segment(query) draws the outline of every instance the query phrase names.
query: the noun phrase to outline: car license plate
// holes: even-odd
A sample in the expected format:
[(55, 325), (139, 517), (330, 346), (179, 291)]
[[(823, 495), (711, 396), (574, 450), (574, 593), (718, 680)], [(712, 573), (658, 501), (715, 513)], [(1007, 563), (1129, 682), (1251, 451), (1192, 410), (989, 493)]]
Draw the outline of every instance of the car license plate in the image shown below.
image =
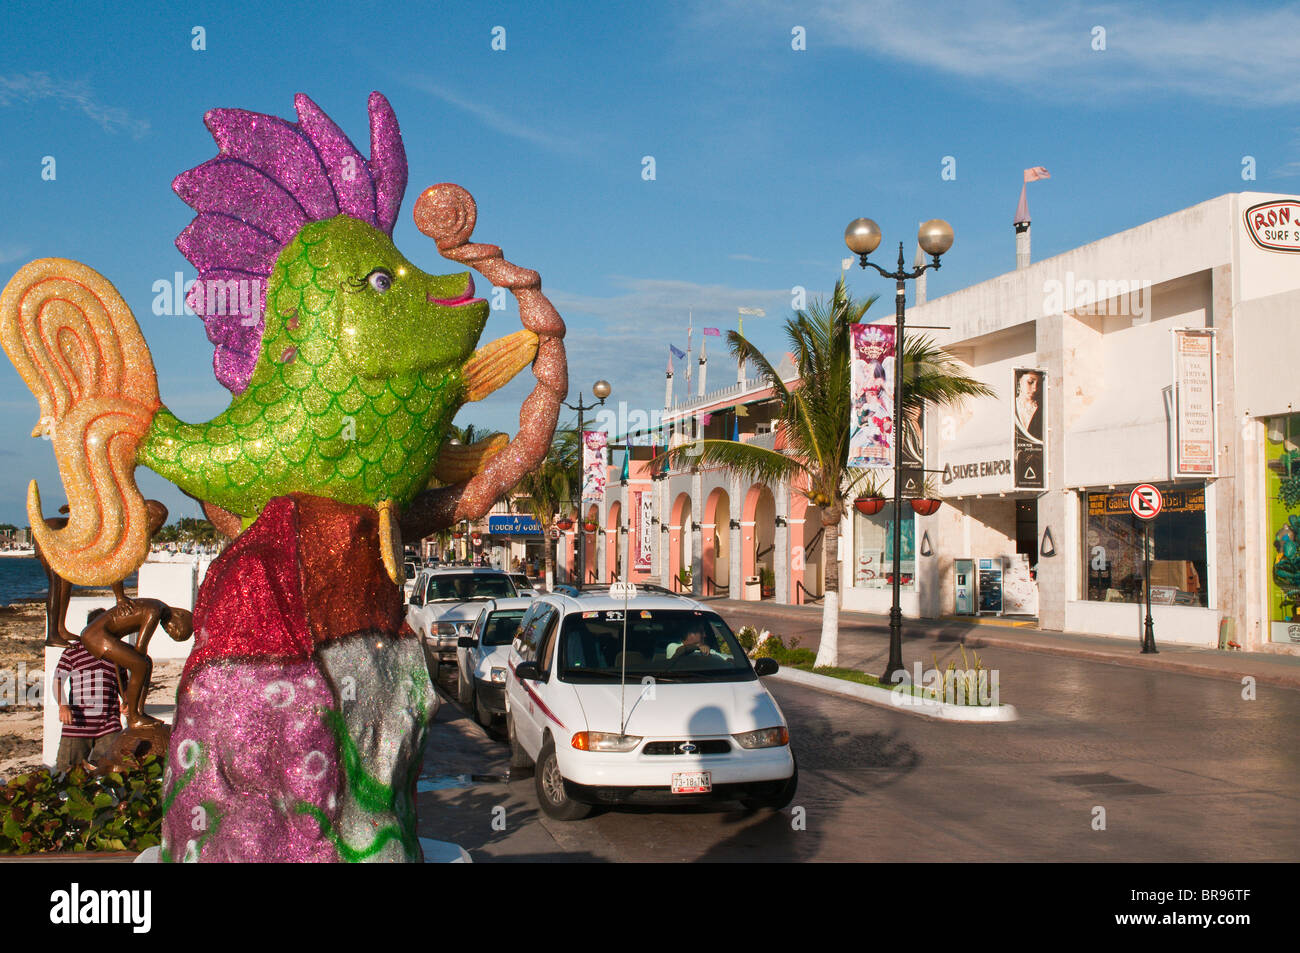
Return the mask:
[(711, 772), (681, 772), (672, 774), (672, 793), (677, 794), (711, 793)]

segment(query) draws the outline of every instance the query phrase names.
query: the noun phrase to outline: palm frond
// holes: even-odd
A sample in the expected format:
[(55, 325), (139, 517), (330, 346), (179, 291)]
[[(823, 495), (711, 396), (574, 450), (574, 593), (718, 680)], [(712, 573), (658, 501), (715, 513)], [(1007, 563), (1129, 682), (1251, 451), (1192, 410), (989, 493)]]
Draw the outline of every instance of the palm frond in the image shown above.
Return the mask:
[(666, 465), (670, 467), (710, 465), (719, 466), (759, 482), (774, 483), (791, 480), (809, 469), (803, 462), (778, 451), (729, 440), (705, 439), (679, 445), (665, 453)]

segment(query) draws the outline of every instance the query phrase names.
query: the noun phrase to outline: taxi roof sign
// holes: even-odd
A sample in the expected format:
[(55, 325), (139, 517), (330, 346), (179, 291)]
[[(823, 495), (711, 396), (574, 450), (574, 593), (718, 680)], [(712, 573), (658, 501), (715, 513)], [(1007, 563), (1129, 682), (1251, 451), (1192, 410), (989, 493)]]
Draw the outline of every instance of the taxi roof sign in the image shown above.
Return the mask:
[(609, 591), (609, 597), (614, 598), (631, 599), (637, 597), (637, 590), (635, 584), (624, 582), (616, 582), (611, 584)]

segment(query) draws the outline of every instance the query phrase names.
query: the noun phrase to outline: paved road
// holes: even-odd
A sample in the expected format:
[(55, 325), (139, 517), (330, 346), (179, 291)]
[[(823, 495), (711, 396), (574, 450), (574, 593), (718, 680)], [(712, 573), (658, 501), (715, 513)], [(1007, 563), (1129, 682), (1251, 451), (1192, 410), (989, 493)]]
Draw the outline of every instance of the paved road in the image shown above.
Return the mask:
[[(616, 808), (570, 824), (555, 823), (538, 812), (531, 779), (507, 780), (506, 748), (448, 703), (444, 705), (426, 751), (425, 774), (436, 785), (459, 784), (420, 794), (421, 835), (459, 842), (477, 861), (554, 859), (624, 861), (887, 860), (1300, 861), (1300, 755), (1292, 739), (1300, 717), (1300, 690), (1260, 686), (1253, 702), (1231, 681), (1152, 671), (998, 648), (980, 652), (987, 665), (1000, 670), (1002, 698), (1018, 707), (1023, 718), (1015, 724), (969, 725), (938, 723), (773, 679), (765, 681), (786, 712), (802, 779), (793, 805), (803, 809), (804, 830), (796, 829), (791, 812), (748, 812), (729, 806), (682, 809)], [(951, 643), (909, 642), (904, 658), (946, 659)], [(1097, 808), (1105, 809), (1105, 830), (1093, 830)]]

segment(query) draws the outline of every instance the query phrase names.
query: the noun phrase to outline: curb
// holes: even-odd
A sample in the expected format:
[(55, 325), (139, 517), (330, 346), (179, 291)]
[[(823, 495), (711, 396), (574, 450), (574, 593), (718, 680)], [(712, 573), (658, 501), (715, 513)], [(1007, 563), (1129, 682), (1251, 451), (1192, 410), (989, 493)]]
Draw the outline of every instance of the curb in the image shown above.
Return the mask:
[(770, 677), (826, 692), (840, 695), (903, 713), (941, 721), (960, 723), (1004, 723), (1018, 720), (1019, 714), (1013, 705), (1001, 705), (996, 707), (937, 704), (878, 687), (852, 682), (842, 679), (783, 667)]
[[(1050, 645), (1021, 640), (1013, 636), (977, 631), (981, 626), (968, 626), (961, 623), (930, 620), (904, 619), (909, 635), (963, 644), (973, 648), (990, 647), (1054, 655), (1137, 668), (1233, 681), (1239, 684), (1244, 677), (1252, 677), (1257, 684), (1300, 690), (1300, 668), (1293, 674), (1289, 672), (1236, 670), (1178, 659), (1175, 653), (1163, 653), (1158, 657), (1142, 656), (1135, 650), (1130, 655), (1054, 642)], [(872, 634), (888, 635), (888, 623), (853, 619), (854, 623)], [(783, 612), (767, 610), (782, 618), (802, 621), (806, 614), (798, 612)], [(1264, 653), (1238, 653), (1244, 657), (1257, 656)], [(1013, 632), (1022, 630), (1007, 626)]]

